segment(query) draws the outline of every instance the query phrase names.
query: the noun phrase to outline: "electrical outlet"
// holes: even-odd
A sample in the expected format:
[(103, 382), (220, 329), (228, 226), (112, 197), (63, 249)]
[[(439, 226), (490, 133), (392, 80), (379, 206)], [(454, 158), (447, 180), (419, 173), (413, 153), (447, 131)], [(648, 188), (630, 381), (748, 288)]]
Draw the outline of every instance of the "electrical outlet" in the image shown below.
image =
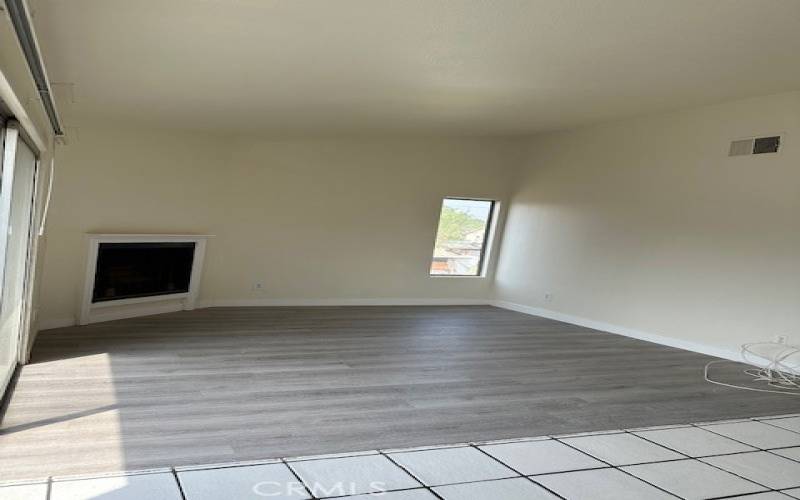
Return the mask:
[(264, 284), (261, 282), (255, 282), (252, 287), (252, 290), (255, 291), (260, 292), (264, 291)]
[(783, 335), (776, 335), (774, 338), (774, 342), (777, 343), (782, 344), (786, 344), (787, 342), (787, 336)]
[(544, 294), (544, 298), (545, 302), (551, 302), (554, 300), (554, 296), (553, 293), (549, 292), (548, 292)]

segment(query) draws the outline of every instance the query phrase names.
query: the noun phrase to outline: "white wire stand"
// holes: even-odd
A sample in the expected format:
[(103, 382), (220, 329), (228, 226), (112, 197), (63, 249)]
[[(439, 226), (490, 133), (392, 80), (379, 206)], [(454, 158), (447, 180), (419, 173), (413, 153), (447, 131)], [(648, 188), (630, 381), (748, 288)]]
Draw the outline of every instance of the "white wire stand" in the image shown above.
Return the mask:
[(744, 390), (800, 396), (800, 347), (776, 342), (755, 342), (741, 345), (742, 361), (754, 366), (743, 371), (753, 383), (753, 387), (712, 379), (709, 374), (709, 367), (723, 363), (733, 363), (726, 360), (718, 360), (707, 363), (704, 369), (704, 377), (706, 381), (718, 385)]

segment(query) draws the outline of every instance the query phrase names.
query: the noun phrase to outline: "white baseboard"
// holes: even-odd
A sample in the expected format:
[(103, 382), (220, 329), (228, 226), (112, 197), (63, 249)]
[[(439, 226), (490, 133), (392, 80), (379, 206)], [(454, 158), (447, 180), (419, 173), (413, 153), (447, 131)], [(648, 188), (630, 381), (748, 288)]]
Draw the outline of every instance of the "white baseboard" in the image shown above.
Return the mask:
[[(91, 316), (91, 323), (95, 323), (137, 317), (148, 316), (184, 310), (181, 303), (169, 303), (167, 304), (149, 304), (145, 307), (141, 307), (122, 308), (104, 312), (94, 312)], [(51, 329), (78, 325), (77, 317), (65, 317), (63, 318), (43, 318), (38, 324), (38, 331), (43, 331)]]
[[(460, 305), (491, 305), (491, 301), (484, 299), (393, 298), (383, 299), (268, 299), (234, 299), (200, 300), (196, 305), (196, 309), (212, 307), (291, 307), (314, 306), (437, 306)], [(120, 310), (104, 313), (93, 313), (92, 318), (92, 323), (152, 315), (179, 311), (183, 309), (179, 304), (149, 305), (145, 311), (140, 308), (129, 310)], [(63, 318), (43, 318), (38, 323), (38, 331), (72, 326), (77, 325), (76, 317), (65, 317)]]
[(371, 298), (343, 299), (284, 299), (263, 298), (259, 299), (230, 299), (202, 300), (198, 302), (197, 307), (292, 307), (315, 306), (437, 306), (460, 305), (491, 305), (491, 301), (487, 299), (419, 298), (381, 298), (377, 299)]
[(672, 347), (739, 362), (743, 362), (741, 352), (674, 338), (657, 334), (645, 332), (621, 326), (550, 310), (504, 301), (494, 300), (491, 305), (502, 308), (585, 327)]
[(93, 312), (91, 315), (91, 323), (95, 323), (137, 317), (148, 316), (173, 312), (184, 310), (183, 303), (178, 301), (174, 303), (156, 304), (147, 304), (143, 307), (139, 307), (121, 308), (117, 310), (102, 312)]
[(64, 317), (62, 318), (43, 318), (37, 322), (37, 327), (38, 331), (40, 331), (58, 328), (73, 326), (77, 324), (76, 317)]

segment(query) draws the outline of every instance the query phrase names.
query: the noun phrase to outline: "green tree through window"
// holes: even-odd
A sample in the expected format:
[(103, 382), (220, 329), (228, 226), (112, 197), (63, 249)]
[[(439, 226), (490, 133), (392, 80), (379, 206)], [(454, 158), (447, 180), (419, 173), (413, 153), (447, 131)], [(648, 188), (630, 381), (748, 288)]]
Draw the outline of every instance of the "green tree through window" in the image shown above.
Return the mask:
[(485, 221), (464, 211), (443, 205), (436, 240), (436, 245), (439, 246), (445, 242), (454, 240), (457, 241), (466, 239), (467, 235), (485, 227)]
[(494, 202), (486, 200), (475, 200), (447, 198), (443, 202), (437, 232), (433, 258), (430, 271), (431, 275), (456, 275), (475, 276), (480, 274), (485, 248), (485, 237), (487, 228), (493, 212)]

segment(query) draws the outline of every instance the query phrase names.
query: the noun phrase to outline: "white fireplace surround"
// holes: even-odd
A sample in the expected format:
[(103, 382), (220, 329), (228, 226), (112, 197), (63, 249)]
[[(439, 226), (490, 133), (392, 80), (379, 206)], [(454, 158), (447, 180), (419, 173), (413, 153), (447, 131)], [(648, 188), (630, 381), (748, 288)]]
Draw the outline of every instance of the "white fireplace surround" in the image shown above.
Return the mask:
[[(203, 266), (206, 242), (211, 235), (179, 234), (107, 234), (87, 233), (86, 237), (88, 245), (85, 280), (80, 310), (78, 316), (78, 323), (82, 325), (96, 322), (133, 317), (180, 310), (191, 310), (195, 308)], [(188, 292), (153, 296), (122, 299), (93, 303), (92, 298), (99, 247), (101, 243), (166, 243), (195, 243), (193, 261)]]

